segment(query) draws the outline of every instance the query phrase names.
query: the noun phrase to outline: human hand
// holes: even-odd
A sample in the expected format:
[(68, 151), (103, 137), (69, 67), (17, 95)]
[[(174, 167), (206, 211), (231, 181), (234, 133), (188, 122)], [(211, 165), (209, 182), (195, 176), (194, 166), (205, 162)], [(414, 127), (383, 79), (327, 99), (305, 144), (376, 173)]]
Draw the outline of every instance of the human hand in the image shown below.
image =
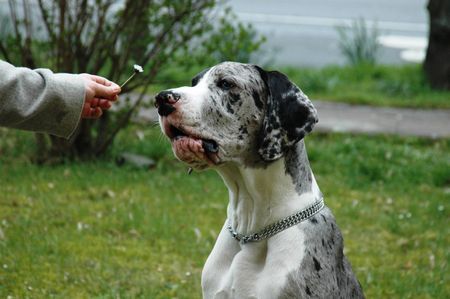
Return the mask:
[(94, 75), (86, 74), (81, 74), (85, 84), (86, 91), (84, 104), (81, 115), (82, 118), (95, 119), (99, 118), (103, 114), (103, 110), (107, 110), (111, 107), (111, 103), (117, 100), (121, 89), (118, 85), (102, 77)]

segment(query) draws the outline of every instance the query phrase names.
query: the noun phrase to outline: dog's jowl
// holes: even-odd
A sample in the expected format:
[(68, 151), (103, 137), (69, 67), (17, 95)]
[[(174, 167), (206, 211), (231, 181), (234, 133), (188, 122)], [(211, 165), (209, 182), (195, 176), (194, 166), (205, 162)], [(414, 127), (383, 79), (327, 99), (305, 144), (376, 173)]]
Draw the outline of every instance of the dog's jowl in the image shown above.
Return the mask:
[(343, 252), (343, 239), (334, 217), (324, 203), (322, 195), (310, 167), (304, 142), (305, 135), (311, 132), (318, 119), (317, 112), (308, 97), (283, 74), (275, 71), (266, 71), (254, 65), (226, 62), (203, 71), (192, 80), (192, 86), (176, 88), (161, 92), (155, 97), (162, 129), (171, 142), (173, 151), (177, 158), (197, 170), (212, 168), (218, 172), (229, 190), (229, 202), (222, 229), (204, 267), (202, 275), (203, 298), (364, 298), (362, 291)]

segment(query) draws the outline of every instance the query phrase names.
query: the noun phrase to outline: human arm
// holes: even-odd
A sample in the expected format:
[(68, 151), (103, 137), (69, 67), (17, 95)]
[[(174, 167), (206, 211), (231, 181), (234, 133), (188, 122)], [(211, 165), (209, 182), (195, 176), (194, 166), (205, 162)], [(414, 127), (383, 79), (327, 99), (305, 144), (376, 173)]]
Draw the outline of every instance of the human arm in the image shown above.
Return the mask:
[(81, 117), (90, 118), (98, 118), (101, 114), (101, 109), (106, 109), (110, 106), (109, 102), (116, 99), (120, 89), (117, 85), (101, 77), (85, 74), (78, 75), (74, 74), (56, 74), (46, 69), (31, 70), (26, 68), (15, 67), (8, 63), (0, 60), (0, 126), (2, 126), (47, 133), (66, 138), (70, 138), (77, 126)]

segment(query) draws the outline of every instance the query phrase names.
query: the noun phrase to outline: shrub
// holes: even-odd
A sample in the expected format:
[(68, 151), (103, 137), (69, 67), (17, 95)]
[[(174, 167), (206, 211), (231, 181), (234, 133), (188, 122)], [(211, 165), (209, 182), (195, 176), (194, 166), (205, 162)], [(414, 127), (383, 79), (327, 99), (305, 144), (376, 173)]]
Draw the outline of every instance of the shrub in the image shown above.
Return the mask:
[(365, 64), (374, 64), (376, 63), (379, 47), (377, 40), (379, 35), (378, 27), (375, 25), (369, 30), (364, 19), (354, 20), (351, 26), (341, 26), (336, 28), (339, 36), (339, 48), (350, 64), (354, 65)]
[[(57, 72), (81, 73), (85, 72), (103, 75), (115, 82), (122, 82), (130, 73), (132, 64), (136, 63), (144, 67), (145, 75), (136, 77), (122, 90), (122, 97), (132, 91), (140, 95), (117, 112), (107, 111), (98, 122), (83, 120), (71, 142), (52, 136), (45, 137), (39, 134), (38, 145), (46, 154), (69, 156), (97, 156), (105, 153), (120, 130), (127, 126), (133, 113), (141, 106), (148, 88), (155, 80), (160, 71), (176, 63), (178, 67), (192, 63), (191, 54), (192, 48), (196, 45), (208, 62), (230, 59), (244, 59), (253, 51), (259, 48), (260, 42), (251, 27), (232, 21), (230, 13), (226, 13), (217, 27), (212, 25), (214, 13), (223, 9), (218, 0), (182, 0), (178, 1), (160, 0), (139, 0), (118, 1), (108, 0), (86, 1), (46, 1), (42, 0), (21, 2), (12, 0), (9, 3), (9, 15), (0, 20), (1, 27), (0, 56), (14, 64), (32, 68), (47, 67)], [(210, 37), (209, 42), (200, 42), (206, 37)], [(218, 38), (218, 33), (225, 38)]]

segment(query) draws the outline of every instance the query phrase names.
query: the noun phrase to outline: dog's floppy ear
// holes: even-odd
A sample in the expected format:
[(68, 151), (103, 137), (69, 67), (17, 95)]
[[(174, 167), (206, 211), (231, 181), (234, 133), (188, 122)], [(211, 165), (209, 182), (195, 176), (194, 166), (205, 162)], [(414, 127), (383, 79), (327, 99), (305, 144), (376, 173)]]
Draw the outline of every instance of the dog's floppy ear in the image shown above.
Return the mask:
[(282, 73), (275, 71), (267, 72), (258, 67), (259, 72), (266, 85), (268, 92), (268, 96), (265, 115), (260, 133), (259, 146), (259, 153), (265, 161), (272, 161), (281, 157), (284, 151), (298, 142), (308, 133), (312, 131), (313, 127), (318, 121), (317, 112), (308, 97), (293, 83)]

